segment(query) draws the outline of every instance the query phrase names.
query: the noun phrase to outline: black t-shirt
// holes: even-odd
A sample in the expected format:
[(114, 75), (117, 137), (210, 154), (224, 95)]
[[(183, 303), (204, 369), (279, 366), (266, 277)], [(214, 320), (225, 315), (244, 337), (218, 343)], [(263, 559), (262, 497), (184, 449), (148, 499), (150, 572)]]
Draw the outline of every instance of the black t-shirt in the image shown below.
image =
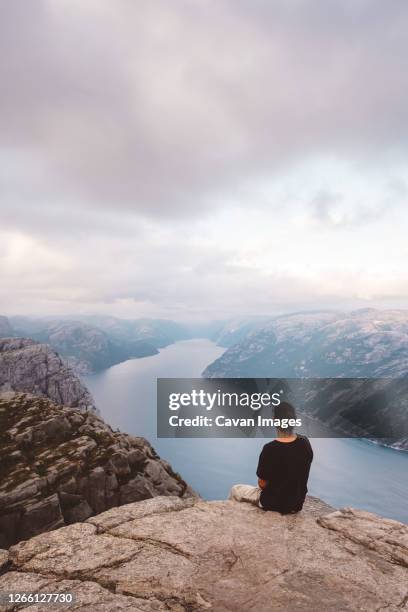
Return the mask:
[(275, 440), (270, 442), (264, 446), (260, 456), (257, 471), (258, 478), (268, 481), (268, 484), (261, 494), (260, 500), (262, 507), (266, 510), (278, 511), (283, 514), (301, 511), (307, 491), (307, 483), (311, 464), (313, 457), (313, 452), (309, 441), (306, 437), (298, 435), (294, 441), (286, 443)]

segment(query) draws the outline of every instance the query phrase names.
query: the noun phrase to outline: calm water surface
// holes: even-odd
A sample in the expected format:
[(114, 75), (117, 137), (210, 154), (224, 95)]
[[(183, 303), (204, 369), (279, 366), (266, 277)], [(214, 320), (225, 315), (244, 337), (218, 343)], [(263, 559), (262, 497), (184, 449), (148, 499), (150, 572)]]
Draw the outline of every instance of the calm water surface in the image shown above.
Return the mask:
[[(199, 377), (206, 366), (223, 353), (223, 349), (205, 338), (179, 342), (164, 349), (157, 355), (125, 362), (97, 374), (86, 377), (85, 382), (92, 393), (104, 419), (114, 427), (132, 434), (146, 436), (163, 458), (167, 459), (191, 486), (207, 499), (225, 499), (231, 485), (238, 482), (256, 483), (255, 472), (259, 453), (266, 440), (259, 439), (156, 439), (156, 377)], [(392, 450), (354, 439), (312, 439), (312, 444), (315, 456), (309, 482), (309, 492), (337, 507), (350, 505), (378, 513), (408, 523), (408, 453)]]

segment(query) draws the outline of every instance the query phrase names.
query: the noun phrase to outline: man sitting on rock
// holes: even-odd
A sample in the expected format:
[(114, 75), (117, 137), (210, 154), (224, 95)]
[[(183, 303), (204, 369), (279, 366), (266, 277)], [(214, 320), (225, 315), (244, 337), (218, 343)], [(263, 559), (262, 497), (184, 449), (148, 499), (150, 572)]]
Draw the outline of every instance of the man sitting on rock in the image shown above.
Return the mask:
[[(277, 438), (264, 446), (259, 458), (258, 468), (256, 473), (258, 477), (258, 487), (242, 484), (234, 485), (230, 492), (230, 499), (235, 501), (252, 503), (265, 510), (276, 511), (282, 514), (296, 513), (302, 510), (307, 491), (307, 484), (311, 463), (313, 459), (313, 452), (308, 438), (295, 434), (293, 428), (287, 424), (287, 428), (277, 427)], [(295, 410), (293, 406), (287, 402), (283, 402), (275, 407), (275, 418), (280, 420), (280, 423), (296, 418)]]

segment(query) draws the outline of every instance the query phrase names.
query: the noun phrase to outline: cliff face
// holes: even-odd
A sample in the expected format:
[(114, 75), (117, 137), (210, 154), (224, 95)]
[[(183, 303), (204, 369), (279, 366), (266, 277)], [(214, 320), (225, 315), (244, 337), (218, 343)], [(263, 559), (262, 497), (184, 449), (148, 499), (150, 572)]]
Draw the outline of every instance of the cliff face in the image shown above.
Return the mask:
[(175, 474), (167, 463), (161, 460), (145, 439), (114, 432), (105, 422), (94, 413), (55, 405), (48, 399), (22, 394), (6, 393), (0, 396), (0, 548), (7, 547), (16, 542), (36, 534), (82, 520), (115, 506), (160, 495), (190, 496), (192, 492), (179, 475)]
[[(407, 605), (408, 526), (365, 512), (349, 509), (334, 512), (319, 500), (308, 498), (302, 514), (285, 516), (263, 511), (248, 504), (229, 501), (205, 502), (192, 498), (158, 497), (110, 510), (87, 521), (44, 534), (17, 545), (2, 554), (4, 574), (0, 578), (0, 591), (73, 592), (76, 597), (76, 610), (108, 611), (119, 610), (152, 612), (213, 610), (217, 612), (289, 610), (321, 612), (334, 611), (376, 611), (400, 612)], [(50, 609), (39, 604), (31, 609), (38, 611)]]
[(22, 338), (7, 338), (0, 340), (0, 390), (9, 390), (20, 391), (48, 397), (58, 404), (86, 409), (95, 409), (93, 398), (87, 389), (70, 367), (66, 365), (59, 355), (46, 345), (40, 344), (30, 339)]

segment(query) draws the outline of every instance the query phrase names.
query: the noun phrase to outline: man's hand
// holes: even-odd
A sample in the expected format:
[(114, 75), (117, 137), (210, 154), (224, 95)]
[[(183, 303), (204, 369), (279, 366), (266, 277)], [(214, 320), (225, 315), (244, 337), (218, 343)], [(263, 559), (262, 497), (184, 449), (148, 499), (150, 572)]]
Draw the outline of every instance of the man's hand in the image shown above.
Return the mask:
[(261, 487), (262, 491), (267, 486), (268, 482), (268, 481), (262, 479), (258, 479), (258, 485), (260, 489)]

